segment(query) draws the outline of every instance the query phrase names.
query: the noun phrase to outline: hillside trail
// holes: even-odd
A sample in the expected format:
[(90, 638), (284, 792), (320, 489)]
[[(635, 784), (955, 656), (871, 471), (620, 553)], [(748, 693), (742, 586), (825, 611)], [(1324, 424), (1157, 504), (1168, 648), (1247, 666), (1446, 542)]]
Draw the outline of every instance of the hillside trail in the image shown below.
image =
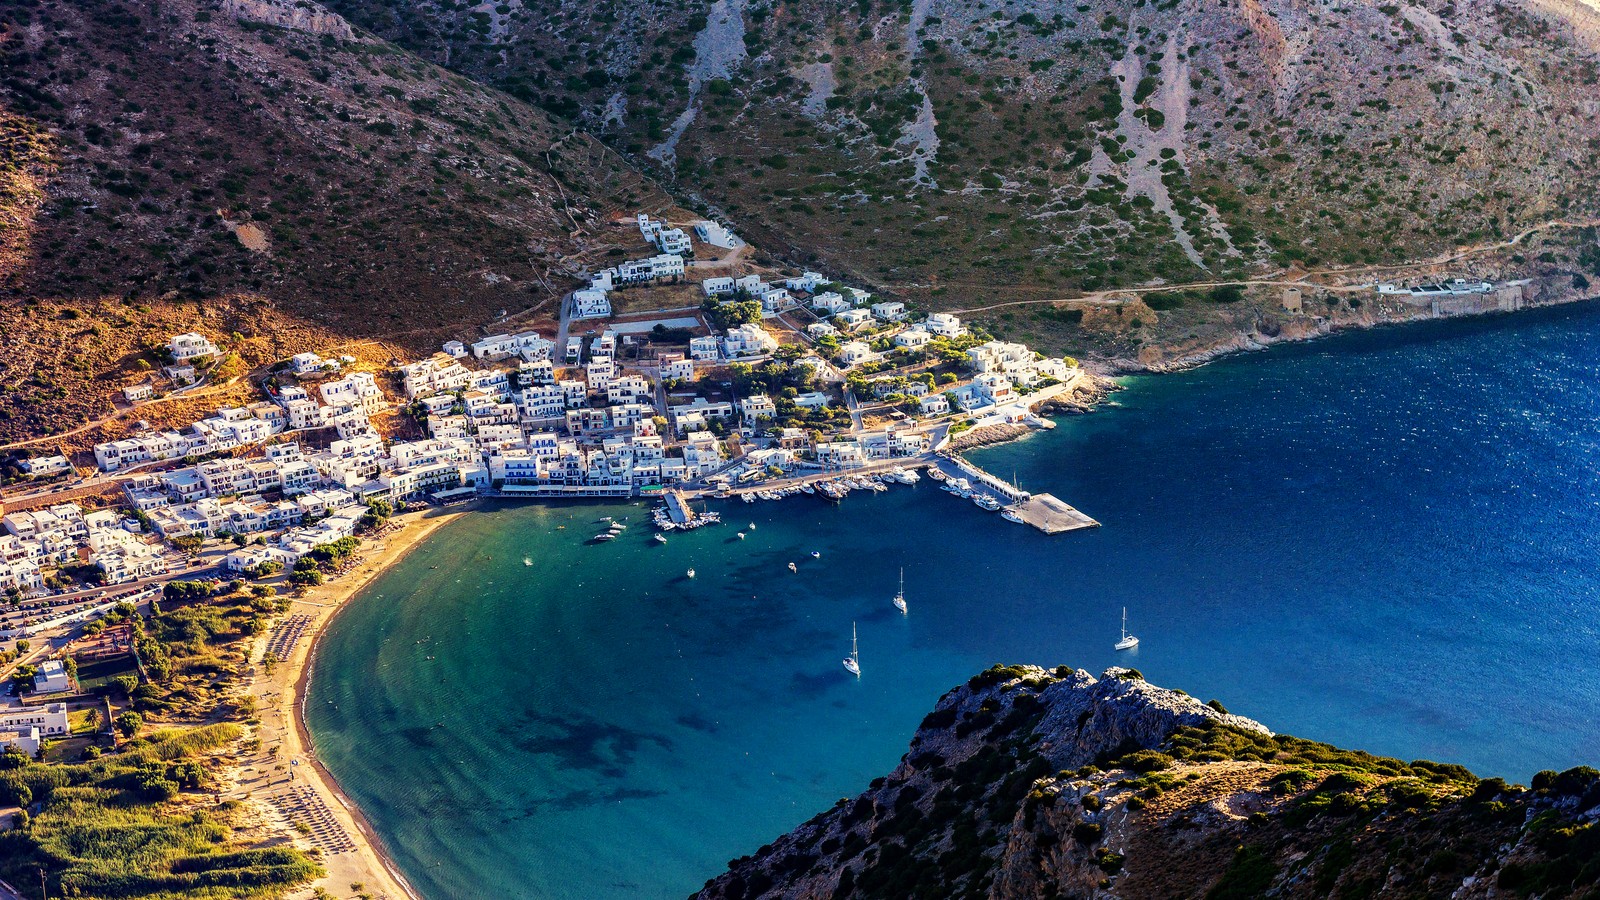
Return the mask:
[(1114, 305), (1127, 303), (1141, 293), (1215, 288), (1229, 286), (1275, 286), (1294, 287), (1313, 286), (1333, 292), (1361, 292), (1373, 289), (1369, 284), (1327, 284), (1309, 280), (1315, 278), (1360, 276), (1445, 265), (1488, 252), (1507, 249), (1519, 245), (1535, 234), (1550, 230), (1600, 227), (1600, 219), (1555, 220), (1528, 227), (1507, 240), (1468, 245), (1431, 258), (1386, 266), (1355, 266), (1304, 271), (1296, 274), (1255, 279), (1211, 280), (1182, 283), (1160, 284), (1101, 290), (1070, 298), (1048, 298), (1013, 301), (949, 311), (958, 314), (971, 314), (1012, 307), (1066, 302)]

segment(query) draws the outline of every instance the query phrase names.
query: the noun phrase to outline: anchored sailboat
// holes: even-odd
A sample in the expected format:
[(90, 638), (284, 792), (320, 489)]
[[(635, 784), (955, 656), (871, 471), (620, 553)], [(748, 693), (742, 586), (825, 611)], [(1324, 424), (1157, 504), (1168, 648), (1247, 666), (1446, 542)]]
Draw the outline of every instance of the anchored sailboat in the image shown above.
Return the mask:
[(851, 654), (843, 660), (843, 667), (852, 674), (859, 678), (861, 673), (859, 665), (859, 660), (857, 644), (856, 625), (853, 621), (852, 626), (852, 647)]
[(1124, 607), (1122, 621), (1121, 638), (1115, 645), (1115, 650), (1119, 651), (1131, 649), (1139, 645), (1139, 639), (1135, 636), (1128, 633), (1126, 627), (1126, 607)]
[(896, 609), (904, 615), (908, 613), (908, 608), (904, 593), (904, 571), (902, 566), (900, 573), (900, 583), (899, 590), (893, 599), (893, 603)]

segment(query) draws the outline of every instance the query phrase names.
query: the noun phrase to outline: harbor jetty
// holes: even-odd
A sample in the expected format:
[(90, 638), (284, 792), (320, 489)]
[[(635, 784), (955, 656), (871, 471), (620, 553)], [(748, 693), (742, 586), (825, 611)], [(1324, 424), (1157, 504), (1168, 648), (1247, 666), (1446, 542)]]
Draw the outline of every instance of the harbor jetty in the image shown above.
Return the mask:
[(691, 498), (688, 492), (676, 488), (665, 491), (663, 495), (664, 501), (663, 505), (655, 510), (654, 522), (658, 528), (664, 531), (681, 530), (690, 530), (707, 525), (720, 523), (721, 517), (717, 512), (698, 512), (690, 503)]
[(656, 511), (656, 524), (664, 530), (693, 527), (715, 513), (696, 514), (689, 502), (694, 499), (738, 500), (748, 503), (806, 495), (828, 502), (838, 502), (853, 490), (884, 491), (894, 484), (914, 485), (924, 472), (947, 492), (1016, 523), (1029, 525), (1048, 535), (1098, 527), (1100, 523), (1049, 493), (1033, 494), (997, 477), (958, 454), (947, 451), (931, 451), (914, 457), (894, 458), (847, 469), (804, 470), (751, 485), (735, 487), (721, 485), (690, 489), (675, 489), (664, 493), (665, 504)]

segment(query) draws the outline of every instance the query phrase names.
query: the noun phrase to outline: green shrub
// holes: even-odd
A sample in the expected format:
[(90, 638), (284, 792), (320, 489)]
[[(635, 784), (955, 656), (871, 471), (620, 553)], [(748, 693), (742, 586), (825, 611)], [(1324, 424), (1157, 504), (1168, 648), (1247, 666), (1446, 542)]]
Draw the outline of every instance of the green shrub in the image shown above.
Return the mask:
[(1222, 877), (1205, 896), (1206, 900), (1254, 900), (1265, 895), (1277, 874), (1276, 867), (1262, 850), (1254, 847), (1240, 846)]
[(1173, 757), (1162, 752), (1151, 750), (1142, 750), (1123, 756), (1118, 762), (1123, 767), (1142, 774), (1164, 770), (1170, 768), (1174, 763)]

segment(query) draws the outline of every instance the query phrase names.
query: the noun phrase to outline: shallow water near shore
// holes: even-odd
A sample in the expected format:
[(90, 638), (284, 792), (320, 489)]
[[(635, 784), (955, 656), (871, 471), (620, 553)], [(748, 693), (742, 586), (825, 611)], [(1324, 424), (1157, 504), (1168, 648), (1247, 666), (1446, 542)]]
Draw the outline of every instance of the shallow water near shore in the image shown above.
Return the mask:
[[(1537, 769), (1597, 763), (1600, 724), (1600, 308), (1583, 307), (1367, 332), (1222, 361), (1186, 374), (1129, 380), (1117, 406), (971, 458), (1032, 490), (1048, 490), (1106, 523), (1096, 531), (1047, 538), (922, 483), (829, 506), (811, 497), (722, 507), (727, 524), (652, 542), (646, 505), (510, 506), (472, 514), (441, 530), (354, 600), (322, 639), (306, 711), (320, 757), (377, 828), (406, 876), (428, 900), (470, 896), (574, 898), (684, 897), (725, 866), (892, 769), (921, 718), (943, 692), (993, 662), (1139, 667), (1150, 680), (1223, 702), (1279, 731), (1402, 757), (1447, 760), (1523, 782)], [(586, 545), (602, 515), (629, 516), (630, 530), (610, 544)], [(1112, 651), (1122, 606), (1143, 643), (1131, 654)], [(853, 620), (860, 629), (862, 679), (842, 671)], [(902, 618), (889, 604), (903, 566), (911, 615)]]

